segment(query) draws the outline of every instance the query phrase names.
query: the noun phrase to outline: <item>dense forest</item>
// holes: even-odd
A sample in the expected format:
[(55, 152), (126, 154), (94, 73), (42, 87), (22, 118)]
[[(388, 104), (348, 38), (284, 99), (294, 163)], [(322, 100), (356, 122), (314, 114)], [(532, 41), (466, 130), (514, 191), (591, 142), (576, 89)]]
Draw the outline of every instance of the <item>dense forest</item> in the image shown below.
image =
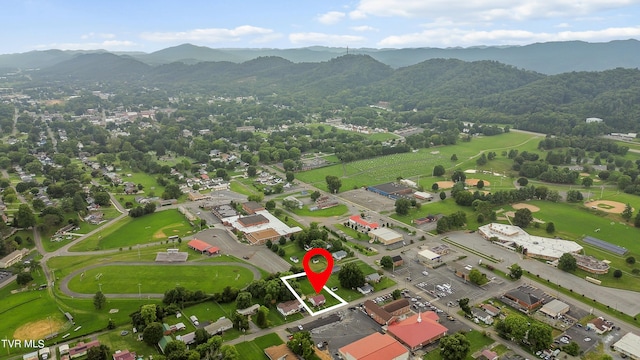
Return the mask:
[[(423, 114), (418, 117), (405, 116), (406, 122), (421, 126), (435, 118), (486, 123), (510, 124), (515, 128), (554, 134), (583, 135), (596, 135), (614, 131), (623, 132), (640, 130), (640, 70), (621, 68), (599, 72), (573, 72), (550, 76), (491, 61), (466, 62), (453, 59), (434, 59), (404, 68), (394, 69), (366, 55), (348, 55), (317, 63), (294, 63), (279, 57), (263, 57), (242, 63), (222, 62), (202, 62), (195, 64), (174, 63), (153, 67), (132, 58), (105, 53), (82, 55), (34, 73), (32, 78), (16, 85), (16, 88), (29, 89), (54, 82), (97, 87), (109, 90), (117, 89), (150, 88), (160, 89), (167, 94), (176, 93), (206, 94), (210, 93), (221, 96), (250, 96), (293, 107), (305, 112), (314, 108), (357, 108), (386, 101), (390, 108), (399, 112), (413, 111)], [(586, 125), (586, 117), (598, 117), (604, 119), (604, 123)]]

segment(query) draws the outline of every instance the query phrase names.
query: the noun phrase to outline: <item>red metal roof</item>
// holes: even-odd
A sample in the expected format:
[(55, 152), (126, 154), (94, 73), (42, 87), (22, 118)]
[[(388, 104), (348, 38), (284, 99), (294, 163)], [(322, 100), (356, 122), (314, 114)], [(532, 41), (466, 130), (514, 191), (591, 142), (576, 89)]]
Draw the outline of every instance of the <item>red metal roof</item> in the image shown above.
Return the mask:
[(209, 247), (206, 251), (210, 254), (214, 254), (219, 252), (220, 250), (219, 248), (215, 246), (213, 246)]
[(400, 344), (397, 340), (386, 334), (381, 334), (376, 332), (371, 335), (343, 347), (339, 349), (339, 352), (346, 356), (348, 355), (352, 358), (360, 360), (394, 359), (404, 354), (408, 354), (408, 350)]
[(379, 226), (379, 224), (375, 222), (368, 222), (365, 220), (359, 215), (351, 215), (350, 220), (364, 227), (367, 227), (371, 229), (377, 229)]
[(202, 252), (206, 250), (211, 247), (213, 246), (201, 240), (197, 239), (192, 239), (194, 240), (189, 241), (188, 246), (193, 248), (197, 250)]
[[(447, 332), (447, 328), (442, 325), (434, 319), (438, 317), (436, 313), (430, 311), (425, 313), (412, 316), (402, 321), (391, 324), (388, 328), (388, 332), (413, 349), (420, 346), (431, 342)], [(418, 317), (422, 318), (420, 322), (418, 322)]]

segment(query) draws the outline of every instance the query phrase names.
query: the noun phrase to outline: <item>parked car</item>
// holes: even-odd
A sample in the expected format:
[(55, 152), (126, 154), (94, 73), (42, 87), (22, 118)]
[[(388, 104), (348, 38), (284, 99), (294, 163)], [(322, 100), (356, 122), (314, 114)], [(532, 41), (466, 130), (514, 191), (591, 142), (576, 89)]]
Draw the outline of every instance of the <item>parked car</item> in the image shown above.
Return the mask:
[(300, 331), (304, 330), (303, 329), (303, 326), (301, 325), (299, 325), (297, 326)]
[(424, 276), (428, 276), (430, 274), (426, 271), (422, 271), (422, 273)]

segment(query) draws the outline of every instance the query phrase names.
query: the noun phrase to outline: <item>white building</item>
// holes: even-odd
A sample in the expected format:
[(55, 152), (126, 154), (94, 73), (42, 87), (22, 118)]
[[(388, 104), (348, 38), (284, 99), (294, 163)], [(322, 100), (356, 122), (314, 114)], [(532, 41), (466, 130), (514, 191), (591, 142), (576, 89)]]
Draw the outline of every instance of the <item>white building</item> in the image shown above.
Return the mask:
[(494, 243), (512, 250), (519, 246), (527, 250), (527, 256), (549, 260), (559, 259), (565, 253), (578, 253), (582, 251), (582, 246), (572, 241), (534, 236), (530, 235), (520, 228), (516, 226), (496, 223), (490, 223), (490, 224), (479, 227), (478, 232), (481, 236), (487, 240), (495, 239)]
[(613, 344), (614, 350), (626, 355), (630, 358), (635, 360), (640, 359), (640, 336), (630, 332), (623, 336), (620, 340)]
[(588, 117), (590, 118), (586, 118), (586, 123), (599, 123), (603, 122), (603, 119), (594, 117)]

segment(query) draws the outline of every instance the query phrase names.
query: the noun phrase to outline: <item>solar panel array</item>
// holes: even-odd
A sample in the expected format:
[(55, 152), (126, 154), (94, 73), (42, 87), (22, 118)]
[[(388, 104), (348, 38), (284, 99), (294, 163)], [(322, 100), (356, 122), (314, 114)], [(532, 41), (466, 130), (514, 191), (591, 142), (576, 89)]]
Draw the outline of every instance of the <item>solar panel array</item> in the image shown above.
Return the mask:
[(596, 247), (609, 251), (618, 255), (624, 255), (628, 251), (626, 248), (618, 246), (596, 238), (590, 236), (586, 236), (583, 240), (587, 243)]

